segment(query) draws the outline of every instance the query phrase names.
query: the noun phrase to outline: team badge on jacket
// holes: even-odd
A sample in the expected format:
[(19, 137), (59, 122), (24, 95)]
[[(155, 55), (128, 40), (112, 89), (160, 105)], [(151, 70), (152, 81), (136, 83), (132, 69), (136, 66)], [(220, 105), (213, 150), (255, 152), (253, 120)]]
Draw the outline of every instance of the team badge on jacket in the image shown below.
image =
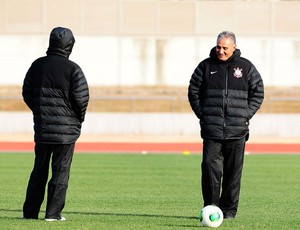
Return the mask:
[(243, 76), (242, 69), (238, 67), (236, 68), (234, 68), (235, 73), (234, 71), (234, 77), (239, 78), (241, 78)]

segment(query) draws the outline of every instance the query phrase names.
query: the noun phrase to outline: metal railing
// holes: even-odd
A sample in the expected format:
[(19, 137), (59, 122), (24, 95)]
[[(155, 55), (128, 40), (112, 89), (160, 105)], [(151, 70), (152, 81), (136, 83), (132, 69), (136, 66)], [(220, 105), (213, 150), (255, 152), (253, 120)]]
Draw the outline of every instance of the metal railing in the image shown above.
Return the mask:
[[(191, 112), (188, 101), (187, 96), (175, 95), (158, 96), (148, 95), (132, 95), (128, 96), (120, 95), (111, 95), (107, 96), (103, 95), (104, 96), (91, 96), (88, 110), (92, 112), (155, 112)], [(265, 99), (260, 112), (265, 113), (300, 113), (300, 97), (270, 97)], [(0, 111), (26, 111), (28, 109), (21, 96), (1, 96), (1, 102)]]

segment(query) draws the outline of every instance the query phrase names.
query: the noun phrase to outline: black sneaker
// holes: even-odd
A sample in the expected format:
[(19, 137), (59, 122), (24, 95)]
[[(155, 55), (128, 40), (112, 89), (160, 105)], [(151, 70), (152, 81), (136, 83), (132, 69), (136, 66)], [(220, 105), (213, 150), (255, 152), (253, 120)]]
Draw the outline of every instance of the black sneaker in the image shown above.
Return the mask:
[(224, 219), (234, 219), (236, 217), (231, 214), (225, 214), (224, 217)]

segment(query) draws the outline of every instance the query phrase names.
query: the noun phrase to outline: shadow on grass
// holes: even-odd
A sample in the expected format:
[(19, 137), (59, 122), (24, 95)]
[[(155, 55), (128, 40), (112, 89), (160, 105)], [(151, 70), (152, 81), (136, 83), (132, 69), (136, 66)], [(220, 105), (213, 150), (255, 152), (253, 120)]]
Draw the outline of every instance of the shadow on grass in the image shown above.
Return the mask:
[(130, 217), (128, 216), (137, 217), (142, 217), (157, 218), (161, 217), (162, 218), (170, 218), (187, 219), (198, 219), (197, 217), (191, 216), (179, 216), (171, 215), (153, 214), (146, 214), (122, 213), (106, 213), (88, 212), (65, 212), (63, 213), (70, 214), (77, 214), (81, 215), (83, 214), (88, 215), (111, 216), (121, 216)]
[[(157, 218), (166, 218), (185, 219), (198, 219), (197, 217), (193, 216), (179, 216), (171, 215), (153, 214), (143, 214), (125, 213), (109, 213), (91, 212), (83, 212), (65, 211), (67, 212), (62, 212), (66, 214), (85, 215), (106, 216), (114, 216), (133, 217), (138, 217)], [(22, 213), (22, 210), (4, 209), (0, 209), (0, 212), (18, 212)], [(6, 219), (10, 217), (6, 217), (0, 216), (0, 219)], [(22, 219), (21, 217), (19, 218), (15, 218), (15, 217), (11, 219)], [(42, 210), (41, 210), (41, 212), (46, 212)]]

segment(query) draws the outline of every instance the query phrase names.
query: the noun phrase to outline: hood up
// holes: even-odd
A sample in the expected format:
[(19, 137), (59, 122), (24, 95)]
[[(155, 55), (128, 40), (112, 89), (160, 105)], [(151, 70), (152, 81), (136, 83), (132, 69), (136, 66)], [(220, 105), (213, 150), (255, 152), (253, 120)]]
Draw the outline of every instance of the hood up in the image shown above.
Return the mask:
[(49, 47), (46, 53), (48, 54), (64, 56), (64, 57), (68, 58), (72, 51), (75, 41), (75, 39), (71, 30), (67, 28), (59, 27), (55, 27), (51, 32), (49, 40)]

